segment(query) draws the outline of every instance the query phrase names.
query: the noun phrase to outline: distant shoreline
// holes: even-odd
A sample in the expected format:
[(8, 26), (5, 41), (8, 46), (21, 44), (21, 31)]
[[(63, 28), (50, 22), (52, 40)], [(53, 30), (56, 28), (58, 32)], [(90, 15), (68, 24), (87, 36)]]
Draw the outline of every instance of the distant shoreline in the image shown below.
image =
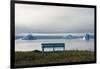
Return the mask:
[[(84, 51), (95, 52), (93, 50), (64, 50), (67, 51)], [(29, 51), (14, 51), (17, 52), (30, 52), (35, 51), (37, 50), (33, 50)], [(42, 52), (42, 50), (38, 50), (36, 51)], [(47, 52), (54, 52), (52, 51), (44, 51)], [(58, 50), (56, 51), (61, 51), (62, 53), (62, 50)]]

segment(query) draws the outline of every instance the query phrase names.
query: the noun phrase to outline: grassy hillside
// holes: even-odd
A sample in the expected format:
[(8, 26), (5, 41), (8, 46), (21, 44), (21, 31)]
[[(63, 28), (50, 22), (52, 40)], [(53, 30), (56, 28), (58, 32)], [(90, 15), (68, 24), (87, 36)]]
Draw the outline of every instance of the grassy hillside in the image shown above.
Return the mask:
[(43, 53), (39, 51), (30, 51), (28, 52), (15, 52), (15, 67), (22, 66), (26, 66), (30, 65), (28, 66), (33, 65), (45, 64), (60, 63), (66, 63), (79, 62), (94, 61), (95, 57), (94, 56), (94, 52), (86, 51), (68, 51), (60, 52), (58, 51), (54, 53), (52, 52), (47, 52)]

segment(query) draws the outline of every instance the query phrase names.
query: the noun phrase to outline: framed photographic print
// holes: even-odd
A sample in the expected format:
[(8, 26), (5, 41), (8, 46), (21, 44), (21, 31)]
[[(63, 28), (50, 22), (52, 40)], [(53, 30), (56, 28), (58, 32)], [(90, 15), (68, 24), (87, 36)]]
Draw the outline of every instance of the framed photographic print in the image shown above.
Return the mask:
[(96, 6), (94, 5), (87, 5), (73, 4), (55, 3), (42, 2), (24, 1), (11, 1), (11, 68), (17, 68), (36, 67), (48, 66), (65, 65), (83, 64), (92, 63), (96, 63)]

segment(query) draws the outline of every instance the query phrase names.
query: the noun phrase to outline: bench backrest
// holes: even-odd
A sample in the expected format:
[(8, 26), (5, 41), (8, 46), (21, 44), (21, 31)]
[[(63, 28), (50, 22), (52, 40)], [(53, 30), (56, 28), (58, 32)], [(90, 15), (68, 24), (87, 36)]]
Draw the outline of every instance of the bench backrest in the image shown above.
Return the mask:
[(65, 47), (65, 44), (63, 43), (42, 43), (42, 48), (60, 48), (63, 47), (61, 48)]

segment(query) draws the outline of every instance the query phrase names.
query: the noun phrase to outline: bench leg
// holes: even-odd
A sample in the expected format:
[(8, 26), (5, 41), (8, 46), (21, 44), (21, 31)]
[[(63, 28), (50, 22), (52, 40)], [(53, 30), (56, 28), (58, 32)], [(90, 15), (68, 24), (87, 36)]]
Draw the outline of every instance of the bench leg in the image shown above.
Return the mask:
[(42, 48), (42, 53), (44, 53), (44, 48)]
[(55, 48), (53, 46), (53, 52), (55, 52)]
[(65, 48), (64, 46), (64, 50), (65, 52)]

